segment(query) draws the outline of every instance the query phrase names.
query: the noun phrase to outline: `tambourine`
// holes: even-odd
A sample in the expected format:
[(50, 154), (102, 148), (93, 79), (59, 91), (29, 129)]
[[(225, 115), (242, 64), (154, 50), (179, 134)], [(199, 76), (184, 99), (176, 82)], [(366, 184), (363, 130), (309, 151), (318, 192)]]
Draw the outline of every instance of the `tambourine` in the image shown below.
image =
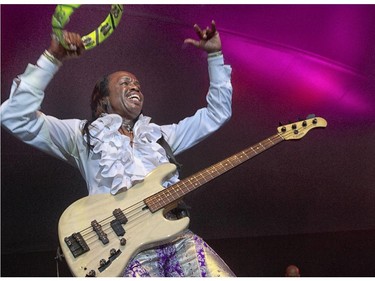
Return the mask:
[[(92, 49), (100, 44), (111, 35), (118, 25), (121, 19), (123, 12), (123, 5), (112, 4), (110, 11), (108, 15), (104, 21), (99, 25), (99, 27), (90, 33), (82, 37), (83, 44), (86, 50)], [(70, 16), (75, 10), (81, 6), (80, 4), (61, 4), (57, 5), (54, 13), (52, 17), (52, 30), (61, 44), (67, 49), (69, 49), (69, 47), (66, 43), (63, 36), (63, 30), (65, 26), (70, 20)]]

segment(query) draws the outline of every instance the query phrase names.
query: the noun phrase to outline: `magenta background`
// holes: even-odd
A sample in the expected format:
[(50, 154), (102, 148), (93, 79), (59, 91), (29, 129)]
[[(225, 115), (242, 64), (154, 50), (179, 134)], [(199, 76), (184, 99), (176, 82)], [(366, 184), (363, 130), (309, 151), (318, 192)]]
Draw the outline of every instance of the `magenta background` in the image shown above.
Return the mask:
[[(191, 229), (207, 239), (237, 238), (359, 230), (375, 230), (375, 142), (375, 5), (125, 5), (124, 15), (118, 30), (102, 45), (86, 53), (81, 59), (66, 62), (47, 89), (42, 111), (60, 118), (90, 118), (88, 99), (95, 82), (101, 75), (122, 69), (135, 73), (141, 82), (146, 99), (144, 113), (160, 124), (176, 122), (205, 104), (205, 95), (208, 86), (206, 56), (199, 50), (182, 44), (185, 37), (195, 36), (192, 27), (195, 22), (204, 27), (214, 18), (220, 31), (226, 63), (233, 67), (233, 118), (220, 131), (178, 158), (184, 165), (183, 178), (227, 157), (276, 133), (279, 121), (286, 124), (313, 113), (328, 120), (327, 129), (310, 131), (301, 141), (284, 142), (223, 176), (187, 197), (185, 201), (192, 207)], [(86, 194), (85, 185), (78, 171), (65, 164), (21, 143), (2, 130), (1, 143), (1, 200), (2, 252), (7, 253), (55, 249), (57, 242), (57, 224), (59, 216), (68, 205)], [(23, 71), (28, 63), (34, 63), (49, 44), (50, 22), (55, 5), (1, 5), (1, 96), (2, 102), (8, 97), (12, 79)], [(78, 10), (68, 26), (70, 30), (87, 33), (99, 24), (108, 12), (108, 6), (89, 5)]]

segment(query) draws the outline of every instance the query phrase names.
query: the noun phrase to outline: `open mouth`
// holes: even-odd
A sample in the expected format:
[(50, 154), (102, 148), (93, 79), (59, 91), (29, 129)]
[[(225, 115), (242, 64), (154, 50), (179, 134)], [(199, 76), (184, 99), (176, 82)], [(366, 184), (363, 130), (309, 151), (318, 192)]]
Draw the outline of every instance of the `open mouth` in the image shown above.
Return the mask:
[(136, 95), (138, 94), (133, 94), (129, 96), (128, 95), (128, 99), (133, 100), (131, 101), (136, 101), (140, 102), (141, 101), (140, 96)]

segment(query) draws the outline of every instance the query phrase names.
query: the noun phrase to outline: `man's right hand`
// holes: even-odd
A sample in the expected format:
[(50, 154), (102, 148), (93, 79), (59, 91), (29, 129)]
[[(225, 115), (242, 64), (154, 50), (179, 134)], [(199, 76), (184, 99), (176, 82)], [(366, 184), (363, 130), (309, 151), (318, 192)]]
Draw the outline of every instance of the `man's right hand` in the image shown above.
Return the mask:
[(84, 53), (85, 49), (83, 43), (83, 42), (80, 35), (76, 33), (68, 32), (64, 30), (63, 33), (64, 39), (69, 47), (71, 49), (66, 49), (61, 45), (56, 36), (52, 35), (52, 38), (50, 47), (48, 48), (48, 52), (54, 56), (54, 57), (60, 61), (76, 57), (78, 57)]
[(196, 24), (194, 25), (194, 29), (199, 38), (199, 41), (190, 38), (186, 39), (185, 39), (184, 43), (188, 43), (193, 45), (198, 48), (204, 49), (207, 53), (211, 53), (221, 51), (221, 42), (218, 31), (216, 29), (216, 25), (215, 21), (211, 21), (211, 28), (207, 27), (207, 28), (203, 30)]

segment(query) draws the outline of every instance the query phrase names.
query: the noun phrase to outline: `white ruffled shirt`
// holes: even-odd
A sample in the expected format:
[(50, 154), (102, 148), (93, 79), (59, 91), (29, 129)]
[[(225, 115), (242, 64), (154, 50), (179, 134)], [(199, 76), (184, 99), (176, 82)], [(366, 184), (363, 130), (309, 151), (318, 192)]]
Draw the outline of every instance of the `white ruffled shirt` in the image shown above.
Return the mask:
[[(44, 97), (44, 90), (60, 67), (41, 56), (35, 65), (29, 64), (24, 73), (14, 80), (9, 99), (2, 104), (0, 109), (2, 126), (23, 141), (78, 168), (86, 181), (89, 194), (108, 193), (115, 194), (123, 188), (127, 189), (144, 179), (146, 175), (161, 164), (169, 162), (165, 150), (156, 142), (162, 135), (171, 147), (174, 154), (178, 154), (193, 146), (214, 132), (230, 118), (231, 114), (232, 86), (230, 81), (231, 67), (224, 64), (223, 56), (208, 58), (208, 66), (210, 81), (210, 85), (207, 97), (207, 106), (198, 110), (193, 116), (185, 118), (176, 124), (165, 125), (161, 126), (150, 122), (152, 118), (141, 115), (133, 128), (134, 137), (132, 147), (129, 138), (118, 131), (122, 123), (122, 117), (116, 114), (107, 114), (94, 121), (90, 127), (92, 151), (88, 152), (87, 137), (82, 130), (86, 120), (72, 119), (60, 119), (46, 115), (39, 110)], [(163, 183), (166, 187), (179, 181), (177, 172)]]

